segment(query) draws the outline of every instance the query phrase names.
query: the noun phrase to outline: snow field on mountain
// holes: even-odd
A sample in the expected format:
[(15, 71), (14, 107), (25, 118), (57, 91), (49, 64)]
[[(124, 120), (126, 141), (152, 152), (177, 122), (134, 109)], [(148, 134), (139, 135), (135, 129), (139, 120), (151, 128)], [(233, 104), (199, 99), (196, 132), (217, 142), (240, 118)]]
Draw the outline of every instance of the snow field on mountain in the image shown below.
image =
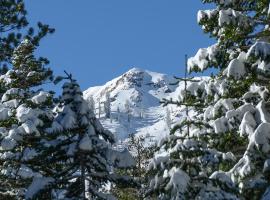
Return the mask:
[[(178, 98), (180, 89), (184, 87), (183, 83), (177, 86), (169, 85), (176, 82), (173, 77), (166, 75), (136, 68), (133, 68), (121, 76), (110, 81), (103, 86), (92, 87), (84, 92), (84, 98), (87, 100), (92, 96), (95, 102), (95, 110), (96, 116), (99, 116), (99, 100), (100, 102), (101, 112), (100, 119), (105, 128), (107, 128), (114, 133), (118, 140), (121, 141), (125, 140), (130, 134), (133, 134), (149, 136), (158, 141), (169, 133), (169, 129), (166, 123), (166, 107), (161, 106), (160, 101), (164, 98)], [(106, 119), (103, 110), (103, 103), (105, 100), (105, 95), (108, 91), (110, 93), (111, 103), (111, 119)], [(172, 105), (168, 106), (173, 123), (177, 122), (181, 115), (181, 111), (178, 107)], [(131, 114), (130, 123), (128, 120), (125, 104), (128, 102), (130, 104)]]

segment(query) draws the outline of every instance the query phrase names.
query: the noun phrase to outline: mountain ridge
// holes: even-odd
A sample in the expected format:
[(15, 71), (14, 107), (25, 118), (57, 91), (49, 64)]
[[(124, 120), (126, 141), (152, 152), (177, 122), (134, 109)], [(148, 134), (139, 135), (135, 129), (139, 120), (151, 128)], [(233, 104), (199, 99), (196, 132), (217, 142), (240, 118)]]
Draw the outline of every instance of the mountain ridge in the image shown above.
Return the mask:
[[(181, 108), (171, 105), (164, 107), (159, 102), (164, 98), (171, 99), (177, 99), (184, 87), (184, 83), (182, 82), (176, 85), (170, 85), (176, 82), (173, 76), (168, 75), (147, 70), (135, 67), (137, 68), (132, 68), (124, 74), (109, 81), (102, 86), (91, 87), (84, 91), (84, 98), (89, 101), (92, 96), (95, 102), (95, 112), (98, 118), (99, 114), (99, 104), (102, 106), (106, 98), (106, 93), (110, 93), (111, 107), (111, 119), (106, 119), (103, 111), (101, 111), (100, 120), (104, 127), (110, 130), (116, 136), (119, 141), (125, 140), (129, 134), (144, 135), (148, 135), (158, 140), (169, 134), (168, 117), (169, 116), (172, 124), (176, 123), (182, 115)], [(128, 101), (131, 112), (130, 123), (128, 120), (128, 114), (126, 110), (126, 105)]]

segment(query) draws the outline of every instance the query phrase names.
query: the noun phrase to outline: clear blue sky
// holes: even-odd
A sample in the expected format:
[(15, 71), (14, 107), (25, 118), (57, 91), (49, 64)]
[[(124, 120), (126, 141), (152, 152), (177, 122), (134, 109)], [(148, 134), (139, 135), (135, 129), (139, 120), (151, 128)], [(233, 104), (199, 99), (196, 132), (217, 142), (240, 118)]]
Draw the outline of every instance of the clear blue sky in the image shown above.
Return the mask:
[(122, 74), (132, 67), (137, 67), (163, 73), (180, 76), (184, 74), (184, 54), (194, 55), (200, 47), (206, 47), (213, 43), (203, 32), (197, 22), (197, 10), (207, 8), (198, 0), (190, 0), (186, 1), (178, 0), (67, 0), (25, 0), (30, 22), (35, 24), (38, 20), (49, 24), (56, 29), (55, 33), (44, 40), (38, 50), (38, 54), (49, 58), (52, 67), (56, 75), (62, 75), (64, 70), (71, 72), (79, 81), (83, 89), (93, 86), (102, 84)]

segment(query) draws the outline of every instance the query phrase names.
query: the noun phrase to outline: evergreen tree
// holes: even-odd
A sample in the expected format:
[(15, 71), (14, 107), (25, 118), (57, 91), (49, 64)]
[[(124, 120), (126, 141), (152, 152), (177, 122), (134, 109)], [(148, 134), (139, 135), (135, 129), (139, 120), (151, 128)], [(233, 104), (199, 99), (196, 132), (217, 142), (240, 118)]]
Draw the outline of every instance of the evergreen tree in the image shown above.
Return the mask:
[[(154, 159), (152, 168), (157, 170), (156, 178), (151, 185), (153, 189), (165, 188), (158, 193), (160, 198), (169, 199), (172, 194), (174, 199), (188, 199), (186, 192), (190, 185), (192, 189), (198, 188), (199, 193), (192, 199), (269, 199), (269, 157), (270, 153), (269, 132), (270, 123), (269, 102), (269, 61), (270, 56), (269, 31), (269, 0), (243, 0), (239, 1), (231, 0), (226, 1), (216, 0), (203, 0), (204, 3), (214, 3), (217, 8), (198, 12), (198, 22), (206, 33), (217, 39), (217, 43), (207, 48), (200, 49), (196, 55), (188, 60), (188, 72), (203, 71), (211, 67), (217, 67), (218, 73), (207, 80), (190, 84), (187, 90), (195, 97), (197, 103), (201, 101), (205, 106), (197, 110), (198, 122), (207, 126), (207, 131), (197, 130), (190, 127), (190, 133), (197, 133), (199, 136), (197, 140), (200, 144), (205, 144), (199, 149), (209, 151), (209, 159), (213, 153), (215, 158), (223, 157), (216, 160), (215, 166), (205, 170), (198, 168), (199, 173), (204, 176), (204, 184), (192, 184), (194, 177), (186, 167), (177, 165), (172, 163), (182, 161), (193, 151), (189, 151), (184, 154), (180, 154), (180, 159), (172, 161), (171, 157), (158, 157)], [(176, 158), (179, 158), (179, 153), (175, 146), (165, 149), (170, 152), (177, 152)], [(183, 194), (177, 195), (169, 189), (177, 188)], [(186, 137), (183, 137), (184, 144), (192, 146), (197, 143), (189, 143)], [(168, 169), (168, 163), (175, 167), (173, 172)], [(202, 155), (198, 155), (191, 161), (199, 161)], [(172, 180), (182, 178), (185, 182), (177, 182)], [(172, 144), (169, 139), (165, 139), (166, 143)], [(166, 178), (171, 182), (163, 183)], [(199, 167), (203, 166), (203, 162), (199, 162)], [(171, 176), (177, 172), (178, 176)], [(227, 158), (230, 162), (224, 163)]]
[(49, 124), (50, 114), (50, 108), (52, 104), (52, 94), (36, 88), (36, 86), (40, 86), (49, 79), (52, 79), (52, 71), (44, 66), (50, 62), (45, 58), (36, 59), (33, 54), (36, 46), (38, 46), (41, 39), (49, 33), (53, 33), (54, 29), (38, 21), (36, 33), (33, 27), (28, 26), (27, 13), (23, 0), (0, 0), (0, 75), (0, 97), (2, 98), (0, 104), (2, 115), (0, 122), (1, 125), (0, 148), (1, 159), (0, 164), (0, 199), (13, 198), (20, 199), (24, 199), (26, 189), (31, 182), (32, 178), (38, 176), (42, 176), (41, 166), (43, 165), (42, 161), (38, 159), (38, 155), (40, 155), (42, 150), (40, 141), (44, 133), (43, 129)]
[(120, 116), (121, 114), (119, 106), (117, 108), (117, 119), (118, 123), (120, 120)]
[[(230, 163), (232, 158), (229, 157), (230, 153), (226, 154), (218, 151), (209, 143), (209, 138), (208, 134), (215, 132), (209, 124), (202, 121), (202, 110), (204, 109), (205, 105), (202, 98), (191, 93), (193, 86), (198, 84), (199, 81), (192, 78), (187, 78), (187, 67), (185, 78), (178, 78), (177, 84), (183, 80), (185, 83), (185, 87), (180, 96), (178, 101), (164, 99), (164, 105), (175, 104), (182, 107), (185, 114), (181, 121), (172, 128), (169, 136), (165, 137), (159, 144), (159, 150), (151, 162), (149, 168), (150, 181), (148, 190), (146, 195), (155, 198), (163, 200), (198, 199), (235, 199), (236, 195), (225, 192), (222, 189), (227, 187), (233, 191), (232, 185), (220, 184), (215, 180), (210, 180), (208, 177), (218, 169), (220, 163)], [(208, 187), (212, 189), (212, 191), (208, 191)], [(193, 115), (189, 114), (192, 109)]]
[(145, 111), (144, 110), (144, 106), (142, 100), (141, 100), (139, 104), (139, 116), (142, 120), (144, 117), (145, 112), (144, 114)]
[(48, 25), (38, 22), (38, 27), (37, 25), (38, 30), (36, 35), (33, 27), (29, 27), (27, 18), (27, 12), (23, 0), (1, 0), (0, 3), (0, 68), (5, 68), (11, 64), (11, 60), (14, 50), (20, 43), (25, 38), (30, 40), (34, 46), (38, 46), (41, 39), (49, 33), (53, 33), (54, 29), (50, 28)]
[(127, 119), (128, 123), (129, 124), (131, 120), (131, 114), (132, 110), (131, 109), (130, 103), (127, 99), (124, 106), (125, 106), (125, 111), (127, 115)]
[(95, 101), (93, 97), (94, 96), (90, 96), (88, 100), (89, 104), (90, 111), (91, 109), (95, 115), (96, 112), (95, 111)]
[(134, 160), (127, 150), (120, 152), (113, 150), (111, 146), (115, 141), (112, 133), (104, 129), (100, 123), (96, 118), (92, 110), (90, 110), (87, 102), (83, 99), (81, 90), (76, 81), (69, 76), (70, 82), (65, 83), (63, 87), (63, 92), (56, 116), (52, 126), (48, 131), (51, 135), (50, 144), (54, 144), (48, 147), (48, 152), (51, 152), (46, 161), (50, 167), (55, 173), (50, 175), (54, 181), (39, 194), (48, 193), (53, 194), (54, 199), (110, 199), (114, 197), (106, 190), (105, 185), (109, 183), (116, 184), (122, 187), (126, 187), (127, 183), (132, 185), (132, 179), (127, 176), (117, 174), (116, 169), (132, 167), (134, 164)]
[(110, 93), (108, 92), (106, 92), (104, 106), (105, 117), (108, 118), (112, 117), (111, 116), (111, 104)]
[(132, 152), (136, 162), (136, 166), (133, 169), (133, 175), (134, 177), (138, 177), (144, 179), (146, 174), (146, 167), (148, 166), (149, 160), (150, 159), (152, 158), (153, 151), (155, 147), (155, 145), (150, 143), (149, 138), (149, 136), (137, 136), (134, 134), (130, 134), (127, 142), (129, 151)]
[(147, 168), (149, 164), (150, 159), (152, 158), (155, 151), (156, 145), (152, 140), (151, 142), (151, 138), (149, 135), (143, 136), (137, 136), (134, 134), (130, 134), (128, 140), (124, 142), (128, 145), (128, 149), (132, 154), (135, 160), (136, 164), (132, 169), (125, 170), (124, 173), (128, 174), (135, 178), (140, 184), (140, 187), (131, 187), (123, 188), (123, 189), (115, 187), (113, 190), (116, 195), (117, 198), (123, 200), (142, 200), (144, 199), (143, 194), (144, 189), (145, 191), (145, 187), (147, 184)]
[(24, 40), (14, 51), (12, 58), (13, 69), (9, 70), (6, 74), (0, 76), (0, 83), (5, 92), (2, 96), (0, 107), (0, 124), (1, 128), (0, 145), (0, 199), (8, 198), (25, 199), (26, 192), (32, 181), (37, 177), (42, 177), (46, 168), (43, 163), (42, 156), (43, 147), (42, 140), (45, 134), (45, 128), (49, 126), (52, 118), (52, 114), (51, 110), (52, 104), (52, 94), (41, 90), (37, 90), (37, 86), (41, 86), (46, 81), (52, 78), (52, 71), (45, 67), (46, 61), (36, 59), (33, 54), (35, 49), (34, 45), (28, 40)]
[[(269, 152), (270, 143), (267, 139), (270, 132), (266, 130), (270, 122), (268, 106), (269, 98), (269, 84), (267, 83), (269, 79), (269, 51), (270, 47), (269, 40), (270, 33), (269, 26), (269, 0), (263, 0), (220, 1), (214, 0), (205, 0), (204, 3), (215, 3), (216, 8), (210, 10), (198, 12), (198, 21), (204, 31), (217, 39), (217, 43), (211, 47), (200, 49), (194, 57), (189, 59), (189, 67), (190, 71), (203, 71), (210, 67), (215, 67), (219, 69), (219, 73), (213, 79), (210, 83), (212, 88), (216, 90), (213, 96), (212, 102), (204, 111), (205, 120), (209, 121), (211, 125), (219, 135), (215, 140), (218, 145), (217, 149), (229, 150), (234, 154), (236, 161), (233, 166), (227, 166), (220, 171), (215, 173), (215, 175), (226, 174), (222, 181), (226, 179), (235, 185), (239, 198), (254, 199), (270, 198), (265, 196), (269, 190)], [(209, 97), (210, 91), (207, 91)]]
[(169, 129), (170, 130), (172, 125), (171, 114), (169, 109), (167, 107), (166, 112), (166, 116), (165, 117), (167, 118), (165, 118), (167, 126)]
[(99, 101), (101, 101), (99, 97), (98, 102), (98, 114), (99, 112), (98, 116), (99, 120), (101, 117), (101, 102)]

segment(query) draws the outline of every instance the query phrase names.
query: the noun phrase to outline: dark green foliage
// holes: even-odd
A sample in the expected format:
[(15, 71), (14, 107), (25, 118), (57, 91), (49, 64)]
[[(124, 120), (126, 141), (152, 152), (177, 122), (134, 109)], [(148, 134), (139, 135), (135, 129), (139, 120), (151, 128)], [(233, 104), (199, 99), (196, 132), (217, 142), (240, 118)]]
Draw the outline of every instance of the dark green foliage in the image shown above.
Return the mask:
[(11, 64), (11, 58), (14, 50), (24, 38), (28, 39), (36, 46), (38, 46), (41, 39), (49, 33), (53, 33), (54, 29), (50, 28), (48, 25), (38, 22), (37, 26), (37, 30), (35, 34), (34, 28), (29, 26), (29, 23), (27, 19), (27, 12), (25, 6), (24, 0), (1, 0), (0, 3), (0, 68), (4, 69)]
[[(44, 129), (50, 125), (50, 118), (45, 114), (49, 114), (52, 104), (52, 96), (48, 95), (46, 101), (38, 105), (32, 102), (31, 98), (36, 95), (39, 94), (40, 90), (36, 91), (32, 87), (40, 86), (45, 82), (52, 79), (52, 71), (45, 66), (50, 62), (45, 58), (35, 58), (34, 52), (40, 41), (44, 36), (55, 31), (47, 25), (39, 22), (35, 32), (33, 27), (30, 27), (27, 18), (27, 10), (26, 12), (24, 1), (20, 0), (0, 0), (0, 74), (9, 79), (11, 81), (7, 81), (3, 78), (0, 83), (0, 97), (7, 91), (14, 88), (20, 89), (23, 95), (15, 94), (7, 95), (7, 99), (1, 101), (1, 107), (3, 103), (10, 100), (18, 100), (17, 107), (9, 107), (11, 114), (8, 119), (0, 120), (0, 127), (6, 128), (7, 132), (11, 130), (16, 130), (16, 127), (20, 127), (25, 122), (20, 122), (17, 118), (16, 108), (24, 104), (27, 108), (34, 109), (43, 109), (47, 111), (39, 116), (41, 120), (44, 120), (44, 124), (36, 126), (41, 136), (44, 135)], [(43, 170), (48, 170), (44, 164), (41, 156), (30, 160), (21, 160), (26, 148), (34, 149), (39, 153), (44, 150), (40, 142), (41, 138), (34, 133), (22, 136), (22, 140), (16, 142), (16, 147), (10, 150), (2, 149), (0, 154), (9, 153), (19, 156), (15, 159), (7, 159), (1, 158), (0, 165), (1, 170), (6, 169), (11, 169), (18, 170), (23, 164), (34, 171), (42, 173)], [(32, 179), (24, 179), (18, 175), (5, 175), (1, 173), (0, 180), (0, 199), (24, 199), (22, 191), (20, 195), (17, 193), (20, 189), (27, 188), (31, 183)], [(1, 142), (6, 139), (4, 134), (0, 139)]]
[(145, 197), (143, 197), (143, 191), (147, 188), (145, 188), (147, 184), (147, 178), (149, 175), (147, 171), (148, 165), (150, 161), (150, 160), (153, 156), (156, 149), (157, 148), (155, 143), (151, 142), (151, 137), (149, 136), (137, 136), (133, 134), (130, 134), (129, 137), (128, 144), (128, 148), (131, 153), (132, 151), (136, 164), (132, 169), (123, 170), (119, 171), (124, 174), (127, 174), (133, 177), (140, 183), (137, 187), (130, 187), (132, 186), (122, 188), (118, 187), (113, 187), (113, 192), (118, 199), (121, 200), (128, 200), (126, 199), (135, 200), (141, 200)]

